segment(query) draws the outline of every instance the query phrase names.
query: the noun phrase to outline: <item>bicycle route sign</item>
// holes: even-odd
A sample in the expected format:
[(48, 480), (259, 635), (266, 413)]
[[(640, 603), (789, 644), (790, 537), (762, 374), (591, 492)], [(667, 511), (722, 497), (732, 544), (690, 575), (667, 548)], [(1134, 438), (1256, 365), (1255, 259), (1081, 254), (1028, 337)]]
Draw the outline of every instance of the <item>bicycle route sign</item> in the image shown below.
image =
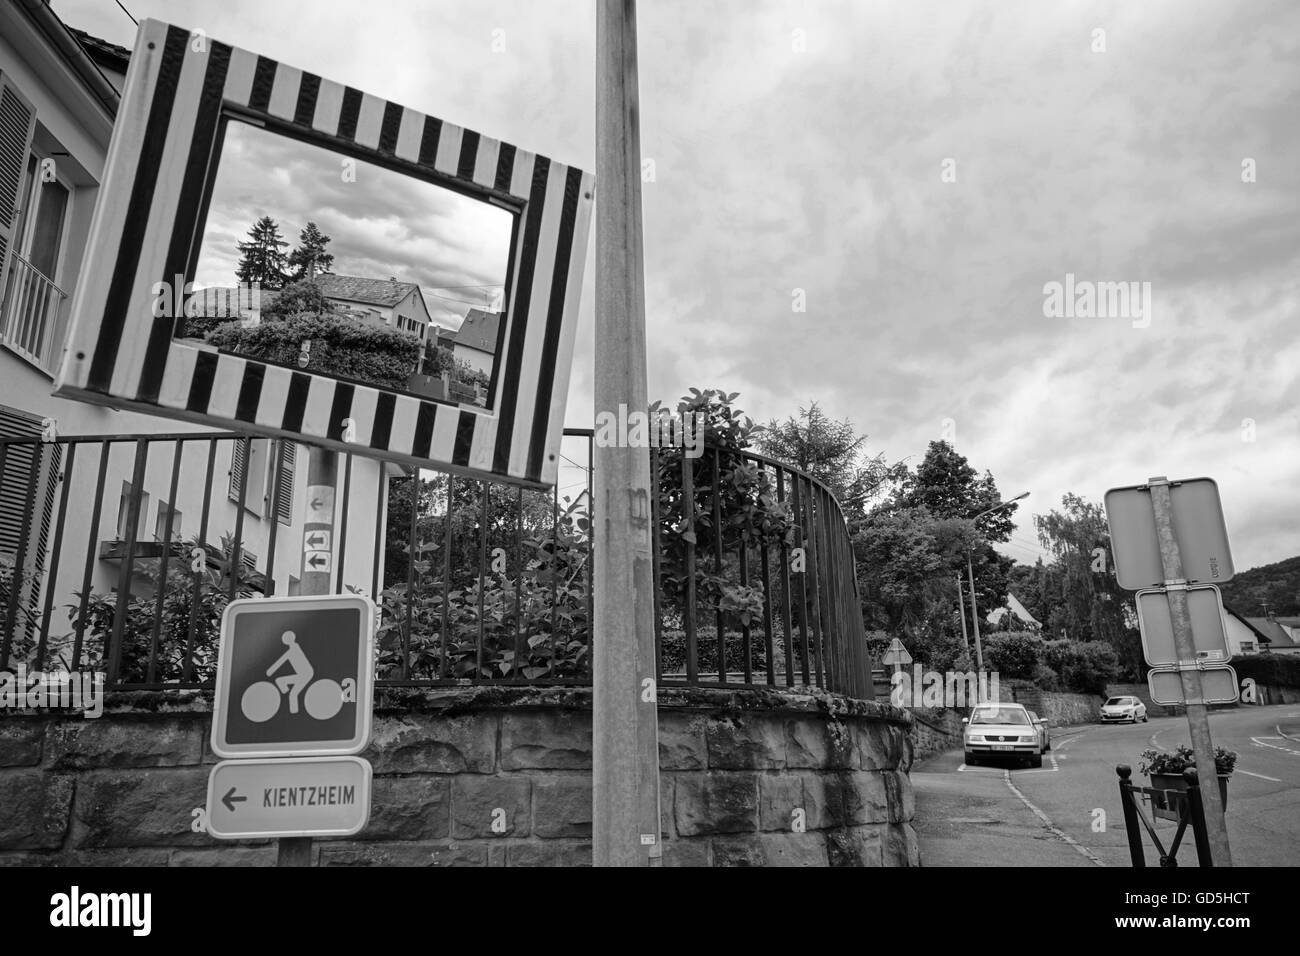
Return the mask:
[(219, 839), (244, 839), (305, 836), (349, 836), (358, 833), (368, 823), (372, 773), (371, 765), (360, 757), (303, 757), (284, 759), (243, 759), (222, 761), (213, 768), (209, 778), (207, 802), (208, 832)]
[(345, 756), (361, 752), (369, 742), (373, 702), (374, 604), (362, 594), (312, 597), (276, 597), (231, 601), (224, 613), (219, 648), (211, 739), (212, 751), (221, 758), (316, 756)]

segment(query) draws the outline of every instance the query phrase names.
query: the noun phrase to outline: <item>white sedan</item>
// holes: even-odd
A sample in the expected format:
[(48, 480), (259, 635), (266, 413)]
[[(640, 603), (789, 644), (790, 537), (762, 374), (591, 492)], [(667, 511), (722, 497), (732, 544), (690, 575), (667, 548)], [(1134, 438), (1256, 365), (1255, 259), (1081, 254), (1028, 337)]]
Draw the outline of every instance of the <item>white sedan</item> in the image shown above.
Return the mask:
[(982, 759), (1001, 757), (1025, 760), (1033, 767), (1041, 767), (1045, 746), (1040, 729), (1040, 723), (1033, 720), (1024, 705), (1011, 703), (981, 704), (973, 708), (969, 718), (963, 718), (964, 759), (967, 766), (978, 766)]
[(1133, 723), (1140, 721), (1144, 722), (1148, 720), (1145, 706), (1138, 697), (1131, 696), (1116, 696), (1108, 699), (1100, 710), (1100, 717), (1103, 723), (1110, 722), (1122, 722), (1127, 721)]

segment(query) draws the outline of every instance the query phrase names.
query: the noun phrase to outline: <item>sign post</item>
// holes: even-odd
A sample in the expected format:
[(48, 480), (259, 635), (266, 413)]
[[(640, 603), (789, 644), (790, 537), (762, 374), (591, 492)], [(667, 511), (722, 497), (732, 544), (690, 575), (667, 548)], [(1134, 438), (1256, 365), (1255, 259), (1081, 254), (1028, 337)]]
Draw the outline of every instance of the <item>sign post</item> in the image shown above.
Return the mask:
[(1179, 544), (1174, 532), (1169, 480), (1161, 476), (1148, 481), (1172, 621), (1174, 642), (1178, 656), (1191, 741), (1202, 783), (1201, 794), (1212, 859), (1217, 866), (1232, 866), (1222, 800), (1217, 783), (1216, 765), (1200, 671), (1196, 667), (1197, 655)]
[[(593, 477), (594, 598), (593, 711), (593, 859), (596, 866), (654, 866), (662, 862), (654, 639), (649, 452), (643, 447), (601, 447), (594, 448)], [(595, 368), (594, 395), (597, 412), (648, 408), (642, 234), (635, 0), (600, 0), (597, 6), (596, 149), (602, 196), (597, 208)]]
[(1237, 700), (1236, 675), (1231, 667), (1219, 590), (1213, 582), (1224, 583), (1233, 577), (1234, 571), (1217, 485), (1207, 478), (1171, 482), (1164, 476), (1150, 478), (1145, 485), (1108, 490), (1105, 500), (1117, 581), (1126, 590), (1135, 590), (1145, 660), (1152, 666), (1148, 682), (1156, 703), (1185, 705), (1195, 762), (1203, 784), (1201, 791), (1211, 858), (1215, 866), (1231, 866), (1231, 856), (1208, 721), (1207, 704)]

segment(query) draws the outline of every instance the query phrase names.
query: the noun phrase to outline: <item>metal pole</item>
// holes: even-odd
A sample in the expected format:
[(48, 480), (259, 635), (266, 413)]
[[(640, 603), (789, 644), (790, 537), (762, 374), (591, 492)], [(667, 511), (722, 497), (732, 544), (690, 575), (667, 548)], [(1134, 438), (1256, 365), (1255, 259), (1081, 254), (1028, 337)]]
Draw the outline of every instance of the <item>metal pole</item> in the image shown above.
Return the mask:
[(976, 654), (977, 675), (982, 679), (984, 669), (981, 638), (978, 619), (971, 555), (971, 550), (968, 546), (967, 557), (968, 574), (970, 593), (970, 604), (972, 619), (972, 624)]
[[(1198, 770), (1205, 771), (1212, 785), (1200, 788), (1209, 847), (1214, 866), (1232, 866), (1221, 796), (1217, 784), (1217, 774), (1200, 672), (1193, 666), (1180, 671), (1192, 745)], [(1180, 662), (1195, 665), (1198, 659), (1194, 641), (1181, 556), (1173, 528), (1169, 481), (1163, 476), (1148, 480), (1162, 562), (1167, 597), (1171, 614), (1176, 651)]]
[(1131, 780), (1131, 768), (1127, 765), (1117, 765), (1116, 770), (1118, 776), (1122, 810), (1132, 866), (1136, 868), (1146, 868), (1133, 786)]
[(960, 574), (961, 573), (957, 573), (956, 578), (958, 593), (960, 617), (963, 640), (963, 645), (969, 653), (970, 648), (970, 642), (967, 630), (966, 616), (963, 591)]
[[(648, 448), (606, 447), (598, 442), (594, 450), (594, 504), (593, 739), (593, 861), (596, 866), (643, 866), (660, 864), (661, 842), (654, 638)], [(594, 397), (596, 413), (643, 412), (648, 408), (644, 300), (635, 0), (601, 0), (597, 3), (596, 152), (600, 195), (596, 207), (596, 305)]]
[[(303, 562), (301, 568), (300, 595), (328, 595), (332, 593), (332, 580), (335, 495), (337, 485), (338, 455), (332, 450), (309, 446), (307, 490), (304, 505), (303, 544)], [(278, 839), (277, 867), (307, 867), (312, 865), (312, 840), (309, 836)]]

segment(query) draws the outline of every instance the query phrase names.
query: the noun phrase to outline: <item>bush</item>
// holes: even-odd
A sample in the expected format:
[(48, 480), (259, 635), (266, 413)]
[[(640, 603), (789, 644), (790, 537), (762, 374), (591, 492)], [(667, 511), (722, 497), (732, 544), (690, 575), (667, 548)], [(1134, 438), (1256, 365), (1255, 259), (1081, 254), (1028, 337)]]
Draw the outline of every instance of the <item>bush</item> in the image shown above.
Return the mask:
[(261, 310), (262, 320), (280, 320), (307, 315), (319, 315), (330, 312), (333, 308), (314, 281), (303, 280), (287, 285), (278, 292), (271, 295), (269, 300)]
[(1251, 678), (1260, 684), (1296, 688), (1300, 688), (1300, 657), (1295, 657), (1273, 654), (1259, 654), (1235, 658), (1231, 663), (1240, 679)]
[(1034, 684), (1042, 690), (1051, 691), (1058, 691), (1061, 685), (1057, 671), (1044, 664), (1039, 664), (1034, 667), (1031, 677)]
[(1030, 678), (1042, 655), (1044, 642), (1037, 635), (1030, 632), (1008, 631), (987, 636), (983, 641), (985, 662), (1003, 678)]
[(409, 376), (415, 372), (420, 352), (420, 339), (401, 332), (361, 323), (347, 318), (307, 315), (245, 327), (236, 322), (226, 322), (208, 334), (207, 341), (218, 348), (257, 360), (295, 368), (304, 341), (312, 341), (307, 369), (394, 390), (405, 390)]
[(1066, 689), (1073, 692), (1103, 695), (1107, 685), (1115, 681), (1119, 672), (1119, 661), (1116, 652), (1109, 644), (1099, 641), (1085, 642), (1062, 640), (1044, 642), (1042, 663), (1057, 673), (1061, 685)]

